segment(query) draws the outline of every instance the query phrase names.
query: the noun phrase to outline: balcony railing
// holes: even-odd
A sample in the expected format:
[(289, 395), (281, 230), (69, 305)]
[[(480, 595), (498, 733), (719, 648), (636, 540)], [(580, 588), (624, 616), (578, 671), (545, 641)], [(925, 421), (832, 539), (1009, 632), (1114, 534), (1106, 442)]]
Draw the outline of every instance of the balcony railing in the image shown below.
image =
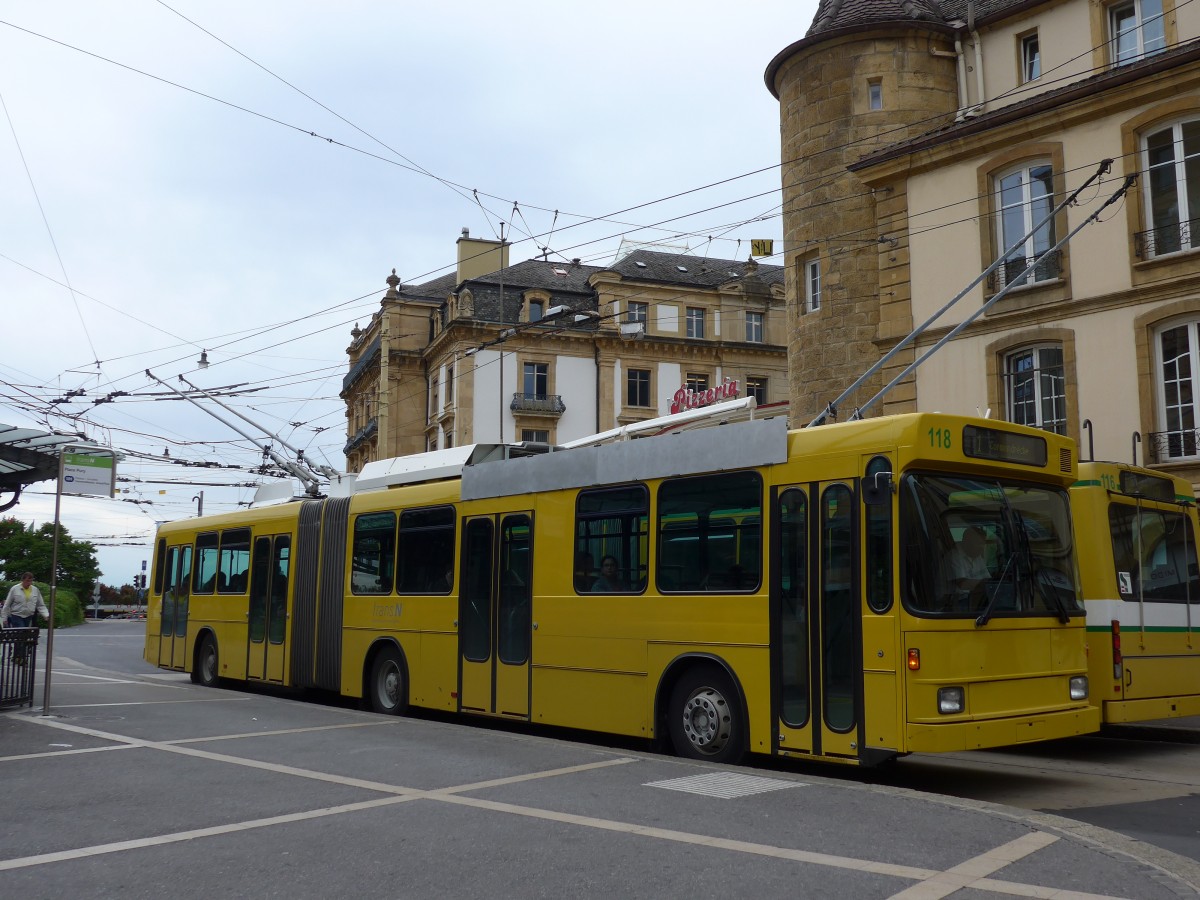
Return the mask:
[(509, 408), (514, 412), (552, 416), (561, 416), (565, 410), (565, 405), (560, 395), (538, 394), (530, 394), (519, 392), (514, 394)]
[(1193, 224), (1200, 220), (1191, 220), (1168, 225), (1133, 234), (1135, 256), (1140, 259), (1148, 259), (1168, 254), (1192, 249), (1191, 233)]
[[(1007, 259), (987, 277), (987, 288), (989, 292), (995, 293), (1017, 280), (1023, 271), (1030, 265), (1035, 263), (1035, 258), (1017, 257)], [(1037, 258), (1035, 267), (1019, 284), (1023, 285), (1056, 280), (1061, 276), (1061, 259), (1058, 251), (1047, 251)]]
[(376, 418), (372, 418), (366, 425), (361, 428), (348, 440), (343, 449), (343, 454), (348, 454), (356, 449), (376, 434), (378, 430), (378, 423)]
[(1150, 433), (1146, 435), (1146, 454), (1151, 463), (1163, 463), (1183, 459), (1194, 458), (1200, 455), (1200, 429), (1187, 429), (1167, 432)]

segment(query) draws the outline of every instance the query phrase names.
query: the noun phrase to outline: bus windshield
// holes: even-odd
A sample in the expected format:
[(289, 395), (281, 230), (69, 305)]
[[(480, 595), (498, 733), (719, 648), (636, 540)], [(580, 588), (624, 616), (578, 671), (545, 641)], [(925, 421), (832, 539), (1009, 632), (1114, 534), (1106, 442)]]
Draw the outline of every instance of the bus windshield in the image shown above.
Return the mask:
[(904, 606), (915, 614), (975, 618), (980, 627), (993, 617), (1010, 616), (1053, 615), (1065, 622), (1069, 615), (1083, 612), (1073, 548), (1068, 496), (1065, 490), (1005, 480), (910, 473), (903, 478), (900, 494)]

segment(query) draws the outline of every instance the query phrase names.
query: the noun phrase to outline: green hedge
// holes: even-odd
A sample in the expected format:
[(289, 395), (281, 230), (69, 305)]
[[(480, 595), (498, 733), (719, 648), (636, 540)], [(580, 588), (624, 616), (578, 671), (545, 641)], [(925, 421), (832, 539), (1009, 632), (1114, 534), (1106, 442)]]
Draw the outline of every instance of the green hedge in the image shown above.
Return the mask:
[[(84, 619), (82, 606), (74, 592), (64, 588), (59, 588), (56, 593), (55, 604), (55, 628), (62, 628), (82, 624)], [(12, 582), (0, 581), (0, 603), (6, 598), (11, 587), (21, 582)], [(48, 584), (34, 581), (41, 593), (48, 608), (50, 595), (50, 589)]]

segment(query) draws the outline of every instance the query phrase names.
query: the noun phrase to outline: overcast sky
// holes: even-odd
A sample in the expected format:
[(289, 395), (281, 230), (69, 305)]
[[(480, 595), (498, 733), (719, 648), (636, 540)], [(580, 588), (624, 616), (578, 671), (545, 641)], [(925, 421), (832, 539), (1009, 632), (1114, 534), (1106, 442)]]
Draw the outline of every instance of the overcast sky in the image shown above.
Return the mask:
[[(241, 386), (230, 404), (318, 460), (344, 468), (345, 410), (338, 397), (351, 327), (375, 311), (392, 267), (406, 283), (420, 283), (451, 270), (459, 232), (496, 238), (503, 220), (514, 262), (540, 254), (601, 264), (613, 260), (622, 238), (685, 245), (701, 256), (745, 259), (751, 238), (780, 238), (778, 105), (762, 81), (767, 62), (811, 24), (816, 2), (639, 2), (392, 3), (217, 0), (10, 0), (0, 6), (0, 279), (3, 347), (0, 351), (0, 423), (77, 431), (131, 453), (120, 467), (122, 500), (64, 500), (63, 522), (76, 537), (96, 540), (106, 583), (126, 583), (148, 556), (155, 522), (195, 514), (200, 489), (208, 512), (231, 509), (253, 495), (251, 472), (262, 453), (219, 421), (189, 403), (142, 396), (167, 390), (145, 376), (146, 369), (172, 384), (180, 374), (201, 387)], [(39, 522), (53, 519), (53, 482), (31, 487), (8, 515)], [(216, 461), (230, 469), (203, 470), (164, 461)], [(212, 366), (196, 370), (203, 349)]]

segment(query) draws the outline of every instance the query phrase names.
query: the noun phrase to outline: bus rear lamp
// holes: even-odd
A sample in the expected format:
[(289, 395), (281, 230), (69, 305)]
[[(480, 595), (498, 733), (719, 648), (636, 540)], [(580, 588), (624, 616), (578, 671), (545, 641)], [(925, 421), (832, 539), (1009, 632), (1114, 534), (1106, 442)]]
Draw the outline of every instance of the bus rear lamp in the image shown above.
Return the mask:
[(1122, 679), (1122, 673), (1123, 659), (1121, 650), (1120, 627), (1119, 620), (1115, 619), (1111, 621), (1111, 631), (1113, 666), (1113, 679), (1119, 681)]
[(957, 686), (952, 687), (943, 687), (938, 689), (937, 696), (939, 713), (948, 715), (962, 713), (964, 709), (964, 688)]
[(907, 665), (909, 670), (916, 671), (920, 669), (920, 653), (919, 648), (909, 648), (907, 651)]
[(1089, 684), (1087, 675), (1079, 675), (1070, 677), (1069, 686), (1069, 693), (1072, 701), (1086, 700), (1089, 696)]

